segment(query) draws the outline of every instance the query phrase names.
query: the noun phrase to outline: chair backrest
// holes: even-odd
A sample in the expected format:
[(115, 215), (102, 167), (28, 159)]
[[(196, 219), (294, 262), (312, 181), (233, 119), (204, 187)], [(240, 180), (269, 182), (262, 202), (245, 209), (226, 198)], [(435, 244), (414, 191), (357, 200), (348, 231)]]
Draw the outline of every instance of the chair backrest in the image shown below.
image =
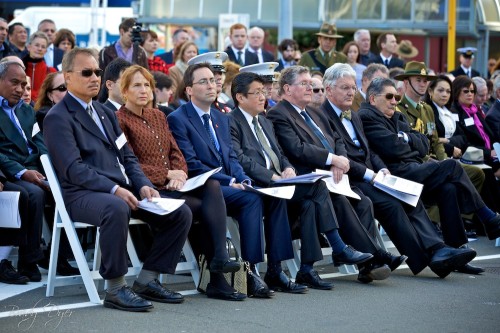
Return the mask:
[(43, 167), (47, 177), (51, 190), (54, 199), (56, 204), (56, 215), (57, 213), (61, 214), (61, 220), (70, 220), (68, 213), (67, 213), (62, 194), (60, 185), (49, 157), (46, 153), (40, 157), (40, 159)]

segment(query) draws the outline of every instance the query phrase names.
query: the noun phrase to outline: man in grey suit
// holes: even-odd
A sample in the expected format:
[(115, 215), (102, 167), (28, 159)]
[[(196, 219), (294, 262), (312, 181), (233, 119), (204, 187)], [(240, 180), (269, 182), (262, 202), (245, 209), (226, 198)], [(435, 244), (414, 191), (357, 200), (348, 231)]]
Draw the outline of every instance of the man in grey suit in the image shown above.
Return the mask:
[[(183, 301), (183, 295), (166, 289), (158, 280), (159, 273), (174, 273), (184, 243), (192, 221), (192, 213), (185, 204), (168, 215), (159, 215), (140, 209), (138, 198), (151, 200), (159, 195), (142, 171), (137, 159), (129, 147), (113, 112), (97, 103), (93, 103), (91, 99), (99, 93), (101, 70), (92, 50), (76, 48), (66, 54), (62, 66), (68, 92), (62, 101), (53, 107), (47, 115), (44, 122), (44, 139), (60, 182), (63, 196), (69, 214), (72, 219), (100, 227), (100, 242), (102, 253), (102, 262), (99, 273), (109, 283), (103, 306), (128, 311), (146, 311), (154, 307), (148, 300), (169, 303), (179, 303)], [(128, 269), (126, 251), (128, 224), (131, 216), (141, 219), (151, 227), (154, 238), (139, 275), (132, 288), (127, 287), (124, 276)]]

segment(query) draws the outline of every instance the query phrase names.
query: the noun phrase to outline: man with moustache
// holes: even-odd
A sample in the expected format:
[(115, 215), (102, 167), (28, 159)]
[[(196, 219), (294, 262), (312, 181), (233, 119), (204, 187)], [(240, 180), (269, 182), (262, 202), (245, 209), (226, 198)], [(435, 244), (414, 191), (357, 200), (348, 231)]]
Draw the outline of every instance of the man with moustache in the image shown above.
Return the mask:
[[(166, 289), (158, 280), (159, 273), (173, 274), (191, 224), (192, 214), (189, 208), (184, 204), (169, 215), (158, 215), (138, 208), (140, 199), (159, 197), (158, 193), (142, 171), (136, 157), (130, 149), (116, 119), (114, 112), (91, 100), (99, 93), (102, 72), (92, 49), (75, 48), (65, 55), (62, 65), (63, 72), (68, 91), (63, 100), (51, 109), (44, 120), (44, 139), (61, 186), (63, 197), (71, 219), (100, 227), (100, 242), (102, 254), (102, 262), (99, 272), (106, 281), (108, 286), (104, 300), (105, 307), (128, 311), (146, 311), (154, 307), (149, 300), (167, 303), (180, 303), (184, 300), (181, 294)], [(146, 257), (141, 272), (131, 289), (127, 284), (123, 276), (128, 272), (127, 257), (127, 244), (128, 224), (131, 216), (142, 220), (150, 225), (153, 235), (153, 241)]]

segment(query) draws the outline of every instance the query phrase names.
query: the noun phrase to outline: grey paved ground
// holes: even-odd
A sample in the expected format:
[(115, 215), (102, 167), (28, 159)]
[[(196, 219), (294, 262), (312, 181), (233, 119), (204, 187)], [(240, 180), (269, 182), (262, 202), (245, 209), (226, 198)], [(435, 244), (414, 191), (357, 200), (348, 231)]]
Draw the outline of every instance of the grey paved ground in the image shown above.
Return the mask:
[[(24, 309), (43, 306), (49, 303), (56, 305), (53, 312), (39, 313), (35, 316), (31, 310), (24, 316), (13, 316), (0, 319), (0, 332), (19, 332), (23, 331), (38, 332), (500, 332), (500, 249), (494, 247), (494, 242), (482, 238), (472, 244), (477, 249), (479, 260), (474, 263), (486, 269), (486, 273), (480, 277), (454, 273), (442, 281), (427, 269), (415, 278), (408, 269), (398, 270), (387, 280), (365, 285), (358, 283), (355, 276), (345, 276), (332, 279), (336, 287), (331, 291), (321, 291), (311, 290), (307, 295), (292, 295), (280, 293), (272, 300), (247, 299), (243, 302), (228, 302), (208, 299), (202, 294), (187, 296), (184, 304), (176, 305), (155, 304), (155, 309), (148, 313), (130, 313), (106, 309), (101, 306), (56, 311), (57, 306), (88, 301), (83, 287), (79, 286), (57, 288), (55, 298), (44, 298), (45, 290), (41, 288), (1, 301), (0, 312), (6, 312), (14, 306)], [(193, 283), (176, 283), (171, 286), (178, 290), (193, 289)], [(322, 266), (322, 273), (332, 270), (330, 266)]]

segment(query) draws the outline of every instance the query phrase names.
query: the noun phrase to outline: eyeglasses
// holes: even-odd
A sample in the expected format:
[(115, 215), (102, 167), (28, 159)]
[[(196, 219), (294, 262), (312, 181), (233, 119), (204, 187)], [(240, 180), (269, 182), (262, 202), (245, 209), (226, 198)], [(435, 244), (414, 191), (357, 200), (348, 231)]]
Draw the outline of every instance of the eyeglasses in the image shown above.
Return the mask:
[(325, 90), (324, 88), (313, 88), (313, 93), (319, 93), (321, 91), (323, 94)]
[(84, 77), (90, 77), (94, 74), (98, 77), (102, 76), (103, 74), (103, 70), (101, 69), (83, 69), (85, 70), (77, 71), (71, 71), (74, 72), (81, 73), (81, 76)]
[(399, 102), (401, 99), (402, 98), (401, 95), (390, 93), (386, 93), (388, 94), (375, 94), (378, 96), (386, 96), (384, 97), (388, 100), (392, 100), (393, 98), (397, 101), (395, 102)]
[(208, 79), (200, 79), (199, 81), (191, 83), (194, 85), (195, 84), (206, 85), (211, 84), (215, 84), (216, 82), (215, 78), (212, 78)]
[(291, 85), (298, 85), (302, 87), (305, 87), (307, 90), (307, 88), (311, 88), (312, 90), (313, 86), (312, 83), (308, 82), (298, 82), (300, 83), (295, 83)]
[(267, 94), (267, 92), (263, 90), (260, 90), (256, 91), (252, 93), (248, 92), (247, 95), (252, 95), (256, 97), (260, 97), (258, 96), (261, 95), (265, 97)]
[(342, 86), (338, 86), (335, 85), (333, 86), (337, 87), (341, 90), (345, 92), (348, 92), (350, 89), (352, 92), (356, 92), (357, 90), (357, 86), (350, 86), (346, 85)]
[(50, 91), (51, 92), (56, 90), (60, 92), (64, 92), (67, 91), (67, 88), (65, 84), (62, 84), (54, 88), (51, 88)]
[(472, 89), (464, 89), (461, 91), (465, 94), (469, 94), (470, 93), (475, 94), (476, 92), (476, 90)]

